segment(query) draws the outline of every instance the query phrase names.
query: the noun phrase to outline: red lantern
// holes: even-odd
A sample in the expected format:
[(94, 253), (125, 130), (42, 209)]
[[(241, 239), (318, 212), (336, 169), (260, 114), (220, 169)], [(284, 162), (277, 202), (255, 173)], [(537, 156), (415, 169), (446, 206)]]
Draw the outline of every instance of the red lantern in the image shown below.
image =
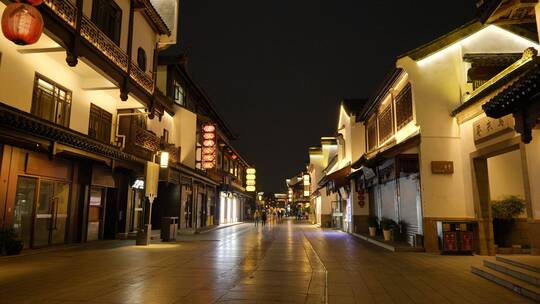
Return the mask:
[(34, 6), (38, 6), (42, 4), (42, 0), (18, 0), (15, 2), (18, 2), (28, 4)]
[(10, 3), (5, 9), (2, 16), (1, 24), (3, 33), (6, 38), (18, 45), (25, 45), (32, 44), (38, 41), (43, 31), (44, 22), (40, 13), (36, 8), (30, 5), (22, 3)]
[(215, 142), (212, 140), (204, 140), (203, 142), (203, 146), (206, 147), (213, 147), (215, 146)]

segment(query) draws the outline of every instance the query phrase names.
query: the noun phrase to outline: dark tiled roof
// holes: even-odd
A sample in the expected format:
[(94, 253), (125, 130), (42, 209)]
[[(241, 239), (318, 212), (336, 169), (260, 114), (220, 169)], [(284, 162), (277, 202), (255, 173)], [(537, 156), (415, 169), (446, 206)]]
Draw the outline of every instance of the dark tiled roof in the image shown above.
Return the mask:
[(410, 51), (398, 57), (398, 58), (409, 57), (416, 61), (427, 57), (432, 54), (469, 36), (486, 27), (487, 26), (476, 20), (472, 20), (464, 25), (436, 39)]
[(477, 16), (480, 20), (482, 23), (486, 22), (489, 18), (497, 9), (503, 1), (504, 0), (484, 0), (482, 1), (478, 1), (479, 3), (477, 10)]
[(388, 91), (394, 84), (403, 71), (403, 68), (394, 68), (388, 73), (387, 73), (384, 79), (379, 86), (375, 92), (364, 104), (360, 112), (359, 118), (364, 121), (367, 117), (386, 94)]
[(367, 98), (360, 98), (356, 99), (343, 99), (342, 104), (346, 112), (350, 115), (354, 114), (355, 115), (359, 115), (359, 114), (364, 106), (367, 102)]
[[(536, 52), (532, 49), (525, 50), (524, 56), (506, 69), (476, 90), (472, 92), (472, 96), (462, 104), (451, 112), (452, 116), (456, 115), (492, 93), (496, 90), (506, 85), (517, 77), (524, 73), (532, 66), (538, 63), (540, 58), (536, 57)], [(534, 57), (534, 59), (530, 59)]]
[(532, 97), (540, 93), (540, 61), (537, 57), (535, 60), (531, 61), (526, 72), (517, 80), (511, 85), (481, 107), (489, 117), (498, 118), (502, 117), (511, 113), (518, 109)]

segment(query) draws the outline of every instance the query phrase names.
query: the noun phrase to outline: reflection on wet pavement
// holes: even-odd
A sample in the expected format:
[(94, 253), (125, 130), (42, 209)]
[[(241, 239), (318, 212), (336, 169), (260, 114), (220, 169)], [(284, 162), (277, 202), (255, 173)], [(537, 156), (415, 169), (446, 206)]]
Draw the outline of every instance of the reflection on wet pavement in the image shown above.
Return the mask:
[(350, 235), (332, 230), (322, 230), (310, 225), (287, 221), (283, 224), (258, 227), (248, 224), (233, 226), (200, 235), (184, 235), (175, 243), (155, 243), (147, 247), (133, 246), (134, 241), (102, 241), (72, 248), (18, 257), (0, 258), (0, 303), (255, 303), (369, 303), (531, 303), (525, 299), (504, 288), (471, 274), (470, 265), (480, 262), (483, 257), (469, 256), (444, 256), (421, 253), (393, 253), (358, 240)]
[[(256, 303), (274, 302), (295, 303), (324, 303), (326, 275), (324, 267), (299, 228), (289, 221), (283, 224), (257, 228), (250, 224), (238, 225), (200, 235), (181, 236), (176, 243), (156, 243), (146, 247), (132, 246), (133, 241), (101, 242), (78, 248), (0, 260), (0, 303), (65, 303), (76, 301), (95, 303)], [(119, 242), (125, 246), (118, 246)]]

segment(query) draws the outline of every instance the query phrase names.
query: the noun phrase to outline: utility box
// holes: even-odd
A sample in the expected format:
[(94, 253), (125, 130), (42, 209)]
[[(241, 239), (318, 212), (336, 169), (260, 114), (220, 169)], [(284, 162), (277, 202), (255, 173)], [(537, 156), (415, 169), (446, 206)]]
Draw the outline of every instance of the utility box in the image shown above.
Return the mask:
[(473, 223), (469, 222), (439, 222), (438, 229), (439, 236), (441, 243), (440, 242), (441, 247), (440, 248), (443, 253), (452, 254), (472, 254), (475, 250), (473, 227)]
[(178, 217), (162, 217), (161, 226), (161, 238), (163, 242), (175, 241), (178, 229)]

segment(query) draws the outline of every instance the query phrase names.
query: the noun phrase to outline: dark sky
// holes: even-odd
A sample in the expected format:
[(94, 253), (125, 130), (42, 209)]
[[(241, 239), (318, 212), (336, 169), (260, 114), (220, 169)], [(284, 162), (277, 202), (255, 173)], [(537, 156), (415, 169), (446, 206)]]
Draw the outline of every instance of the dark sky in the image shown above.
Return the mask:
[(474, 0), (455, 0), (449, 1), (417, 0), (372, 1), (354, 0), (181, 0), (181, 45), (190, 47), (189, 71), (211, 97), (218, 111), (240, 137), (235, 146), (257, 169), (257, 187), (259, 191), (273, 192), (284, 191), (284, 179), (300, 171), (307, 162), (307, 147), (319, 144), (320, 136), (333, 136), (336, 131), (339, 99), (345, 97), (368, 97), (395, 62), (396, 56), (427, 42), (471, 20), (475, 11)]

